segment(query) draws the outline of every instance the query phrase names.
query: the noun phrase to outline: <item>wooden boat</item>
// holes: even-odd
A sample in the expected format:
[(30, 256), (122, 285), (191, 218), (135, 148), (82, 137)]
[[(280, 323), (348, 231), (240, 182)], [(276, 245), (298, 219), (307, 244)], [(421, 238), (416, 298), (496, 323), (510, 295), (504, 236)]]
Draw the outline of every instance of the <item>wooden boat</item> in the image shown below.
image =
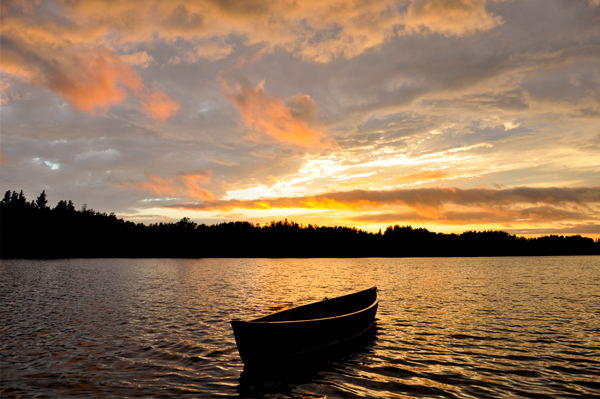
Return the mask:
[(245, 365), (272, 364), (294, 359), (299, 356), (309, 356), (326, 348), (359, 336), (370, 328), (374, 321), (378, 305), (378, 289), (374, 287), (363, 291), (335, 298), (329, 299), (282, 311), (249, 321), (232, 320), (231, 323), (240, 356)]

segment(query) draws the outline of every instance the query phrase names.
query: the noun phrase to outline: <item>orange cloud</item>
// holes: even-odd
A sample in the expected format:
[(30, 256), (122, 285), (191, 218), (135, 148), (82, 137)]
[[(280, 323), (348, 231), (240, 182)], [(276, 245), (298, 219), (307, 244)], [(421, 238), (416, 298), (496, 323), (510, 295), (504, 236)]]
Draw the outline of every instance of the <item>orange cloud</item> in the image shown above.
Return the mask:
[(3, 39), (3, 48), (0, 71), (19, 80), (42, 86), (61, 96), (76, 109), (93, 114), (98, 110), (104, 112), (114, 105), (122, 103), (131, 95), (140, 99), (143, 111), (148, 117), (163, 122), (178, 111), (179, 105), (155, 87), (151, 90), (145, 86), (140, 74), (115, 53), (109, 49), (91, 46), (73, 46), (50, 48), (29, 44), (20, 40), (7, 37)]
[(40, 83), (63, 97), (76, 108), (93, 114), (97, 108), (104, 112), (113, 105), (123, 102), (128, 97), (128, 91), (138, 93), (144, 91), (144, 85), (138, 72), (132, 69), (117, 56), (105, 51), (98, 54), (88, 54), (84, 56), (76, 55), (61, 66), (62, 71), (43, 71), (44, 75), (36, 77)]
[[(407, 0), (328, 0), (291, 2), (287, 0), (244, 2), (201, 0), (177, 0), (172, 2), (145, 0), (133, 0), (117, 2), (110, 0), (72, 0), (53, 3), (53, 12), (49, 13), (42, 6), (45, 2), (3, 2), (2, 16), (3, 35), (20, 39), (25, 43), (51, 49), (69, 46), (75, 48), (86, 45), (111, 47), (118, 51), (128, 52), (134, 44), (161, 41), (172, 42), (182, 38), (193, 45), (193, 50), (183, 49), (169, 60), (172, 64), (222, 59), (232, 53), (231, 36), (241, 37), (247, 45), (260, 47), (259, 51), (284, 50), (307, 61), (326, 63), (338, 58), (353, 58), (400, 35), (431, 32), (452, 36), (460, 36), (488, 30), (502, 23), (500, 18), (487, 12), (485, 7), (488, 0), (412, 0), (406, 9)], [(142, 54), (124, 56), (127, 62), (143, 66), (151, 60)]]
[(478, 31), (487, 31), (502, 23), (502, 18), (488, 13), (485, 7), (488, 0), (413, 0), (410, 5), (405, 16), (405, 25), (408, 32), (416, 33), (421, 31), (423, 28), (432, 33), (438, 33), (448, 36), (461, 36), (474, 33)]
[[(312, 129), (306, 119), (314, 118), (316, 111), (316, 105), (309, 95), (298, 95), (292, 99), (292, 108), (288, 107), (283, 100), (265, 92), (263, 79), (255, 88), (250, 87), (247, 83), (237, 84), (235, 93), (228, 92), (228, 97), (232, 104), (241, 112), (244, 123), (253, 130), (272, 137), (281, 142), (312, 148), (317, 147), (328, 147), (332, 145), (332, 140), (324, 140), (324, 132)], [(225, 83), (226, 90), (229, 90)]]
[(207, 184), (211, 181), (209, 172), (201, 170), (190, 172), (181, 172), (174, 176), (160, 176), (148, 172), (144, 173), (146, 180), (128, 180), (123, 182), (119, 181), (116, 182), (117, 186), (126, 189), (131, 189), (155, 194), (161, 196), (169, 196), (173, 197), (178, 196), (193, 199), (210, 201), (214, 200), (214, 194), (208, 190), (198, 185), (201, 184)]
[[(62, 36), (70, 36), (72, 40), (96, 41), (110, 34), (112, 44), (121, 44), (151, 41), (157, 38), (170, 41), (182, 38), (195, 44), (194, 51), (178, 55), (171, 60), (175, 63), (201, 59), (219, 59), (231, 53), (231, 46), (224, 39), (233, 34), (244, 37), (247, 44), (266, 46), (269, 50), (282, 49), (293, 53), (304, 59), (319, 62), (328, 62), (337, 57), (352, 58), (371, 48), (378, 46), (395, 35), (395, 28), (402, 22), (397, 0), (381, 0), (366, 2), (359, 0), (333, 0), (290, 2), (286, 0), (250, 2), (228, 2), (205, 0), (180, 0), (173, 2), (148, 1), (144, 0), (121, 2), (99, 1), (72, 1), (63, 3), (64, 15), (69, 17), (71, 24), (67, 25), (55, 24), (54, 29), (60, 31)], [(86, 27), (86, 33), (81, 31)]]
[(176, 191), (174, 185), (174, 178), (169, 176), (163, 177), (147, 172), (145, 172), (146, 181), (140, 181), (132, 180), (125, 182), (116, 183), (121, 187), (126, 188), (130, 187), (135, 189), (135, 190), (153, 193), (157, 195), (175, 196)]
[(145, 91), (140, 96), (142, 100), (143, 110), (148, 117), (159, 121), (163, 123), (170, 117), (174, 115), (180, 109), (180, 105), (167, 96), (155, 87), (155, 92), (149, 92)]
[(268, 198), (257, 200), (235, 200), (207, 201), (197, 204), (178, 204), (165, 207), (202, 211), (229, 211), (237, 209), (256, 210), (281, 209), (305, 209), (359, 212), (387, 210), (401, 208), (409, 208), (423, 220), (444, 220), (450, 218), (454, 220), (460, 219), (457, 212), (464, 212), (465, 208), (472, 214), (476, 210), (503, 220), (518, 220), (532, 222), (539, 220), (584, 220), (600, 220), (600, 212), (591, 205), (600, 203), (600, 187), (582, 188), (540, 188), (518, 187), (510, 189), (499, 190), (485, 189), (430, 188), (392, 190), (359, 190), (327, 193), (309, 196)]
[(291, 2), (286, 0), (247, 2), (230, 2), (206, 0), (179, 0), (171, 2), (146, 0), (133, 0), (117, 2), (110, 0), (73, 0), (53, 3), (53, 13), (49, 13), (40, 6), (44, 2), (11, 2), (7, 5), (3, 4), (3, 33), (16, 34), (31, 42), (42, 42), (48, 47), (67, 42), (75, 46), (82, 44), (107, 45), (121, 49), (130, 48), (131, 44), (163, 40), (171, 42), (181, 38), (193, 44), (194, 50), (175, 55), (171, 62), (193, 62), (202, 58), (212, 60), (221, 59), (231, 53), (232, 48), (226, 39), (232, 35), (243, 37), (248, 45), (259, 45), (271, 51), (282, 49), (310, 61), (325, 63), (339, 57), (352, 58), (371, 48), (375, 48), (397, 35), (398, 27), (403, 23), (401, 10), (405, 0), (376, 0), (367, 2), (360, 0), (330, 0)]
[(214, 200), (214, 195), (210, 192), (203, 188), (198, 185), (210, 183), (210, 174), (205, 171), (194, 171), (187, 173), (181, 172), (177, 175), (183, 182), (188, 191), (192, 196), (192, 197), (203, 198), (207, 200)]

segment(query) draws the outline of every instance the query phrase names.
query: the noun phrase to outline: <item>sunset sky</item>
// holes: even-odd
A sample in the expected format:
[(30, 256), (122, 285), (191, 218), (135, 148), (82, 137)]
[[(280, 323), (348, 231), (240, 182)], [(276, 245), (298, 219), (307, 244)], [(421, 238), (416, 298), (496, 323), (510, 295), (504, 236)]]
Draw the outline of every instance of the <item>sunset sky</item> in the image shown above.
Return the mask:
[(186, 216), (201, 224), (243, 220), (260, 223), (287, 218), (305, 224), (355, 226), (372, 232), (396, 223), (441, 232), (495, 229), (519, 235), (574, 234), (600, 238), (600, 0), (561, 0), (201, 1), (97, 0), (75, 1), (1, 1), (1, 191), (22, 189), (29, 200), (45, 189), (51, 206), (63, 199), (136, 222), (172, 222)]

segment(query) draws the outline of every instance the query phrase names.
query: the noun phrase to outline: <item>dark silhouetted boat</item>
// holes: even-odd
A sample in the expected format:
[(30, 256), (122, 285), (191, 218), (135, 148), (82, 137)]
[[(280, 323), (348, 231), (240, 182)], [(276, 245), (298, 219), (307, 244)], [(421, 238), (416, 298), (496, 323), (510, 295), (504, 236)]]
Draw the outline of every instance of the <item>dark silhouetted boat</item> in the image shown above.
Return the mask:
[(305, 358), (321, 351), (359, 336), (368, 330), (374, 321), (378, 305), (378, 289), (374, 287), (363, 291), (335, 298), (329, 299), (282, 311), (249, 321), (233, 320), (231, 322), (239, 353), (242, 360), (247, 366), (267, 364), (275, 364), (292, 360), (298, 358)]

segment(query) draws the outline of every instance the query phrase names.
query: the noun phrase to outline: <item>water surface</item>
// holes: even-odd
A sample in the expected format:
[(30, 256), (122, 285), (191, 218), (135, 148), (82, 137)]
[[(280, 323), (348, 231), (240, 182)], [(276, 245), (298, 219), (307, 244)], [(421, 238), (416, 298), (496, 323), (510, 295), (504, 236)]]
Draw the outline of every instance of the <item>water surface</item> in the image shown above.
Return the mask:
[[(556, 398), (600, 396), (600, 257), (530, 257), (524, 258), (298, 259), (84, 259), (44, 261), (4, 260), (0, 267), (0, 328), (1, 368), (0, 391), (2, 397), (51, 397), (64, 396), (97, 397), (219, 397), (322, 398), (387, 397)], [(371, 287), (379, 287), (381, 300), (374, 331), (357, 346), (328, 361), (299, 370), (263, 374), (243, 369), (228, 320), (259, 317), (274, 311)]]

